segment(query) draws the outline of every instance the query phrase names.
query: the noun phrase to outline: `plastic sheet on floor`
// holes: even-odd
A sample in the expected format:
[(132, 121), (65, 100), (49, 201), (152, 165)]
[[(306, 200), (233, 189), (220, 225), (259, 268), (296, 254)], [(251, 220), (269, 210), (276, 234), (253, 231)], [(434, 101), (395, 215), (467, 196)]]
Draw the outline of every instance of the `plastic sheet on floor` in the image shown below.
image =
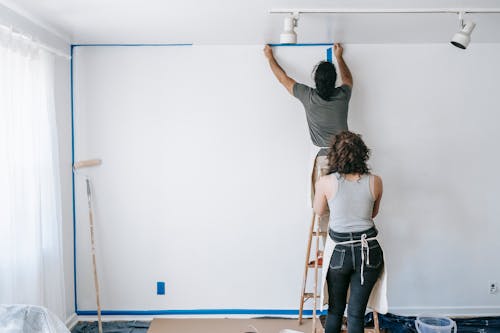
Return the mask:
[[(146, 333), (150, 325), (150, 322), (144, 321), (112, 321), (110, 322), (103, 322), (103, 333)], [(80, 322), (72, 329), (72, 333), (98, 333), (98, 328), (97, 321), (93, 322)]]
[(16, 304), (14, 305), (0, 304), (0, 332), (17, 333), (69, 333), (69, 331), (61, 320), (46, 308), (40, 306)]
[[(472, 318), (451, 318), (456, 322), (458, 331), (460, 333), (500, 333), (500, 317), (474, 317)], [(417, 333), (415, 326), (416, 317), (399, 316), (389, 313), (385, 315), (379, 314), (379, 325), (381, 329), (385, 329), (390, 333)], [(371, 312), (365, 318), (365, 323), (369, 324), (373, 324), (373, 317)]]

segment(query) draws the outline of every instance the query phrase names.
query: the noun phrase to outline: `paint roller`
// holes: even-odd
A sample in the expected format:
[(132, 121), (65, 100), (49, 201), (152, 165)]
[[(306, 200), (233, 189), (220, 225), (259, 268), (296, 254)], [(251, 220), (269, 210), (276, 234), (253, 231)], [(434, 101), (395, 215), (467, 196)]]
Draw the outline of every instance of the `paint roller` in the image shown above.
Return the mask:
[[(100, 296), (96, 263), (95, 247), (93, 215), (92, 200), (91, 181), (89, 176), (85, 175), (87, 195), (89, 215), (89, 220), (91, 243), (91, 247), (93, 268), (94, 282), (95, 287), (97, 308), (98, 322), (98, 332), (101, 333), (103, 332), (101, 315)], [(98, 166), (102, 164), (102, 161), (99, 159), (93, 159), (81, 161), (74, 163), (73, 168), (76, 174), (79, 169)]]
[(102, 164), (102, 160), (98, 159), (93, 159), (89, 160), (81, 161), (74, 163), (73, 168), (75, 170), (83, 168), (97, 166)]

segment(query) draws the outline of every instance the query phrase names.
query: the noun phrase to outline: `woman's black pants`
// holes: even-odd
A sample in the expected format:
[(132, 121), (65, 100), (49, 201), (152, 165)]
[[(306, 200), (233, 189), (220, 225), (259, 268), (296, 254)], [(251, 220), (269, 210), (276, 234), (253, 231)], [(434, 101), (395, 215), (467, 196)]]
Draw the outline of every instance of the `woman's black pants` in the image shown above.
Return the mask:
[[(364, 251), (365, 259), (363, 271), (364, 284), (361, 284), (361, 242), (343, 245), (336, 245), (328, 267), (327, 282), (329, 297), (329, 303), (328, 314), (326, 322), (325, 333), (337, 333), (341, 331), (342, 321), (346, 306), (348, 289), (350, 286), (350, 293), (348, 302), (347, 319), (347, 323), (348, 333), (364, 333), (364, 317), (368, 300), (374, 285), (382, 271), (384, 262), (383, 257), (383, 252), (377, 240), (368, 241), (369, 251), (369, 262), (367, 259), (367, 253), (366, 248)], [(330, 230), (330, 237), (337, 242), (341, 242), (355, 240), (359, 240), (362, 234), (366, 234), (368, 238), (377, 236), (378, 231), (374, 228), (362, 232), (350, 233), (338, 233)]]

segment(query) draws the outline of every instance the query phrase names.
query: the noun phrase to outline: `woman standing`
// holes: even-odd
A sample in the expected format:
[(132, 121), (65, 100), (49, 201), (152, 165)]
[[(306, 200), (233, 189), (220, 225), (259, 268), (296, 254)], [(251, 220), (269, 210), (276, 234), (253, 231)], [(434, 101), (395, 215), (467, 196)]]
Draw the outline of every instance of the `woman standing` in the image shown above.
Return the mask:
[(320, 216), (330, 210), (329, 225), (329, 237), (324, 251), (325, 255), (324, 263), (330, 263), (324, 268), (323, 277), (327, 284), (329, 298), (328, 303), (329, 307), (326, 323), (326, 333), (341, 332), (342, 319), (346, 306), (348, 291), (350, 287), (347, 325), (349, 333), (358, 333), (364, 332), (364, 317), (368, 301), (375, 284), (383, 272), (384, 266), (383, 252), (376, 238), (378, 232), (375, 227), (373, 219), (378, 212), (382, 195), (382, 181), (380, 177), (370, 173), (366, 163), (370, 152), (359, 135), (345, 131), (334, 136), (328, 156), (329, 168), (328, 175), (321, 177), (316, 186), (316, 192), (314, 200), (314, 210)]

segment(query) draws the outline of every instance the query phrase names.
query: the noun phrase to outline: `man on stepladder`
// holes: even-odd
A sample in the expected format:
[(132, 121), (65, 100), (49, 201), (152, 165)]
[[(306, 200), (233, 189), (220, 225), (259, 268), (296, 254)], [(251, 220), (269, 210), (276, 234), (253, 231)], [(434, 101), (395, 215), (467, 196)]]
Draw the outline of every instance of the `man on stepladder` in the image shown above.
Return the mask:
[[(339, 87), (335, 87), (337, 76), (335, 65), (330, 62), (322, 61), (316, 65), (313, 71), (316, 88), (312, 88), (306, 85), (297, 82), (286, 74), (274, 57), (272, 49), (269, 45), (265, 46), (264, 53), (275, 76), (288, 92), (300, 100), (304, 106), (311, 139), (316, 149), (316, 154), (311, 179), (311, 199), (314, 199), (314, 187), (317, 180), (328, 171), (328, 149), (332, 137), (340, 132), (348, 130), (347, 118), (348, 114), (348, 105), (351, 95), (353, 83), (352, 75), (343, 58), (343, 47), (337, 43), (333, 47), (333, 52), (336, 58), (342, 83)], [(321, 216), (320, 225), (320, 231), (326, 232), (328, 227), (328, 214)]]

